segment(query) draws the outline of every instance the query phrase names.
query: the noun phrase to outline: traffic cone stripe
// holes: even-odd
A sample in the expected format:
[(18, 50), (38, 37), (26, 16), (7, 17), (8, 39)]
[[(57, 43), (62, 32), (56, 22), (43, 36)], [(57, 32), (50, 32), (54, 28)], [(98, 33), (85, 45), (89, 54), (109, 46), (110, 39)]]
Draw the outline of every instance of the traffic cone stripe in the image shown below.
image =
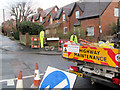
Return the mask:
[(35, 80), (40, 80), (39, 70), (35, 70), (34, 79)]
[(40, 81), (41, 81), (40, 78), (38, 66), (38, 63), (36, 63), (35, 71), (34, 76), (34, 82), (31, 87), (31, 88), (38, 87), (39, 87)]
[(22, 71), (20, 71), (19, 74), (18, 79), (22, 79)]
[(34, 80), (34, 86), (37, 86), (38, 87), (40, 83), (40, 80)]
[[(22, 71), (19, 72), (19, 73), (17, 82), (16, 87), (17, 88), (20, 89), (18, 88), (23, 88), (23, 84), (22, 75)], [(18, 89), (16, 89), (16, 90), (17, 90)]]
[(35, 71), (36, 70), (38, 70), (38, 63), (36, 63)]

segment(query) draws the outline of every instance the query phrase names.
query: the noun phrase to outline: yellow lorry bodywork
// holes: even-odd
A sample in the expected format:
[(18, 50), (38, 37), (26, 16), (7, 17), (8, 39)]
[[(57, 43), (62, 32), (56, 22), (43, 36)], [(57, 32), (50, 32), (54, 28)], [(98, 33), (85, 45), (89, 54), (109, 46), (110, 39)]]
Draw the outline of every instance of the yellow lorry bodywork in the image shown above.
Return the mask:
[(66, 58), (75, 60), (80, 61), (88, 62), (97, 64), (109, 66), (114, 67), (120, 68), (120, 49), (103, 48), (99, 47), (94, 47), (82, 46), (74, 45), (74, 44), (72, 45), (64, 44), (63, 49), (63, 57)]

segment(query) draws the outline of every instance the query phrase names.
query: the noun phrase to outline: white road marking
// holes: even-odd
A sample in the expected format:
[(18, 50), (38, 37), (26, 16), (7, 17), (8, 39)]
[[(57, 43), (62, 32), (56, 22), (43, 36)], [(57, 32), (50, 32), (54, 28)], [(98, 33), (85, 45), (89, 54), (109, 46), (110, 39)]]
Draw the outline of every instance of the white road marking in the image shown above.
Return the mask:
[(7, 86), (14, 86), (15, 84), (14, 85), (14, 81), (15, 80), (11, 79), (7, 81)]
[[(5, 82), (12, 80), (17, 80), (19, 78), (11, 78), (13, 79), (8, 79), (0, 80), (0, 83)], [(29, 75), (31, 76), (26, 76), (22, 77), (23, 79), (27, 78), (34, 77), (34, 75)], [(44, 74), (45, 73), (41, 73), (40, 76), (43, 76)]]

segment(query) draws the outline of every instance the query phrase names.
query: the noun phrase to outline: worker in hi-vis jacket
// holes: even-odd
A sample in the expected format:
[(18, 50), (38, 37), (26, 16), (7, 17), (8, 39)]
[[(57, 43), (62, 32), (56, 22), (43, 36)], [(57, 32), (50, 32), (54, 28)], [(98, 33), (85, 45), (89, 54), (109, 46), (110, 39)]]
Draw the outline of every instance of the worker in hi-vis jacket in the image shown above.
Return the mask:
[(42, 49), (44, 46), (44, 32), (43, 29), (40, 33), (40, 43)]
[(74, 41), (72, 42), (76, 44), (77, 42), (78, 44), (77, 37), (74, 32), (72, 36), (71, 34), (70, 41)]

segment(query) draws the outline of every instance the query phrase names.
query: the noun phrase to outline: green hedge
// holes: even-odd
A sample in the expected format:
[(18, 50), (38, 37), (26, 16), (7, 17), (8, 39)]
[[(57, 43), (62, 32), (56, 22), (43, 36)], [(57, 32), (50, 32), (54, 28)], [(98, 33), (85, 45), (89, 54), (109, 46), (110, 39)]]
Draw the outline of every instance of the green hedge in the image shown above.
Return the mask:
[(36, 23), (34, 23), (30, 21), (24, 21), (20, 23), (19, 26), (19, 30), (22, 34), (29, 33), (29, 35), (38, 35), (41, 30), (43, 30), (43, 26)]
[(19, 40), (19, 32), (14, 32), (14, 36), (13, 34), (14, 38), (14, 39)]

